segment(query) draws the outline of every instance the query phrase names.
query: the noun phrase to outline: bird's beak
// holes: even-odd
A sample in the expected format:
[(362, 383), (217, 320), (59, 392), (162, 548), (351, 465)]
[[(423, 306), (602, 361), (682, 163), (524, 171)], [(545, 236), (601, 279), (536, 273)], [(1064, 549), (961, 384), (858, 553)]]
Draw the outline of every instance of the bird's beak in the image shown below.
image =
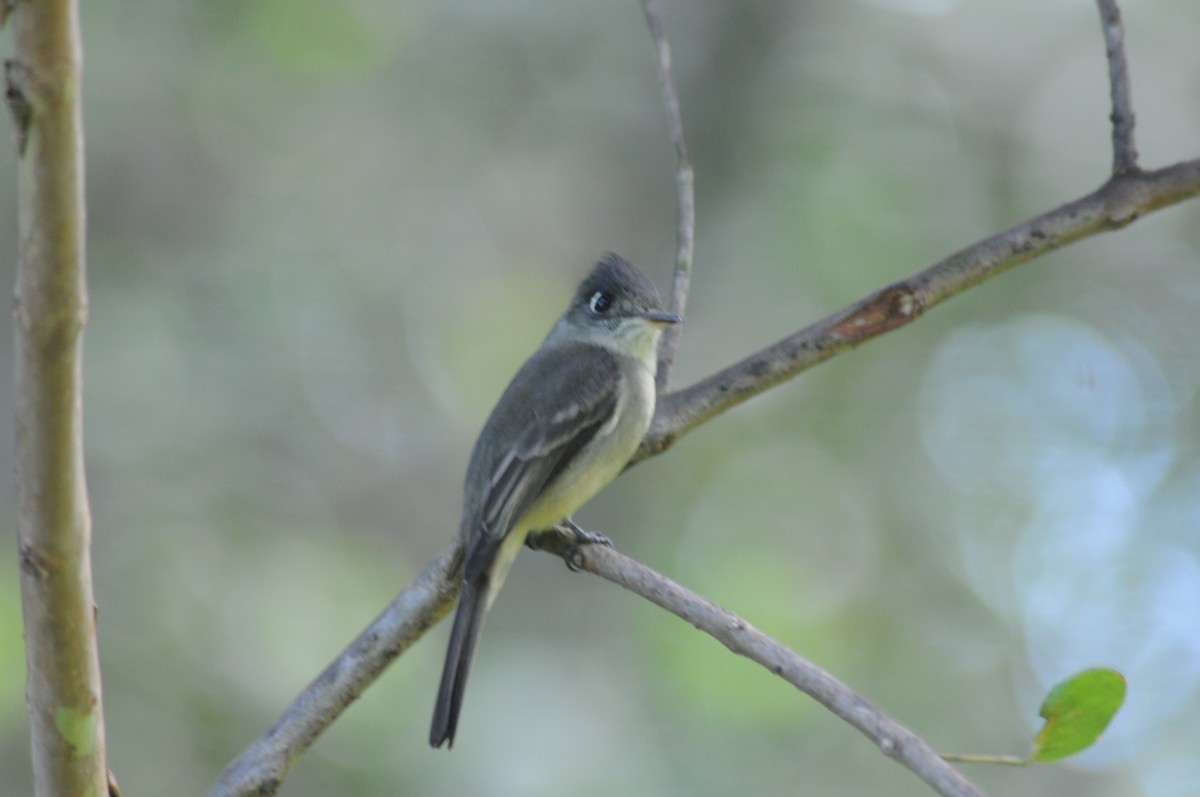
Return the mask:
[(661, 311), (644, 311), (637, 313), (637, 317), (641, 318), (657, 326), (664, 326), (682, 323), (683, 319), (679, 316), (675, 314)]

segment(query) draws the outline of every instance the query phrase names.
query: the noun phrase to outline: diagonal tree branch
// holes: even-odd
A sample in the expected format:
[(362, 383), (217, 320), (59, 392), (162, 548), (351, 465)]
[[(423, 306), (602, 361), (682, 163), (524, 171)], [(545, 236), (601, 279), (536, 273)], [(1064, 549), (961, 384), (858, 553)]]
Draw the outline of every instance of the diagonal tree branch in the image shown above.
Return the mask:
[(1138, 155), (1134, 140), (1135, 117), (1133, 110), (1129, 75), (1124, 42), (1124, 32), (1120, 11), (1115, 0), (1097, 0), (1104, 35), (1109, 72), (1112, 109), (1111, 115), (1113, 151), (1113, 175), (1123, 175), (1138, 171)]
[(234, 795), (275, 795), (294, 762), (388, 666), (452, 608), (457, 596), (458, 551), (457, 547), (432, 560), (392, 602), (292, 703), (271, 726), (222, 772), (208, 797), (230, 797)]
[(82, 431), (82, 335), (86, 316), (84, 179), (79, 10), (76, 0), (3, 3), (0, 18), (10, 16), (15, 41), (14, 58), (5, 63), (6, 100), (15, 124), (18, 155), (18, 264), (14, 308), (16, 335), (16, 470), (21, 586), (27, 667), (26, 700), (31, 726), (34, 777), (37, 796), (102, 794), (109, 789), (90, 555), (91, 522), (85, 482)]
[[(688, 157), (680, 106), (672, 75), (671, 52), (653, 0), (642, 0), (643, 11), (657, 56), (661, 94), (676, 155), (676, 184), (678, 211), (676, 253), (671, 296), (671, 311), (682, 317), (685, 315), (693, 257), (695, 216), (694, 187), (694, 173)], [(656, 381), (659, 391), (666, 390), (682, 331), (677, 324), (664, 329), (660, 346)]]
[(757, 663), (811, 697), (866, 736), (887, 755), (903, 764), (944, 797), (981, 797), (981, 793), (918, 736), (823, 670), (752, 626), (742, 618), (610, 547), (601, 545), (576, 546), (571, 531), (557, 529), (531, 537), (531, 546), (563, 557), (573, 569), (590, 572), (625, 588), (663, 608), (708, 634), (732, 651)]
[(1052, 250), (1097, 233), (1118, 229), (1154, 210), (1200, 195), (1200, 159), (1149, 172), (1138, 171), (1114, 176), (1098, 190), (974, 244), (913, 275), (885, 287), (807, 327), (683, 389), (660, 397), (650, 429), (633, 463), (667, 450), (679, 437), (729, 409), (846, 350), (909, 323), (934, 306), (994, 276)]

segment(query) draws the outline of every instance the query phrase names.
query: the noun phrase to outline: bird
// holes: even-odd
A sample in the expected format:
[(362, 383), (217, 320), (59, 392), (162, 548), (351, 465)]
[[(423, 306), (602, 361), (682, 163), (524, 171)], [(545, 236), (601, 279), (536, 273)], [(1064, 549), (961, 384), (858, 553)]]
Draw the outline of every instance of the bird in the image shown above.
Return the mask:
[[(521, 546), (531, 532), (549, 529), (566, 520), (624, 469), (640, 444), (653, 416), (656, 399), (655, 376), (661, 330), (683, 319), (663, 310), (655, 284), (631, 263), (611, 252), (601, 258), (579, 285), (568, 306), (537, 349), (516, 373), (490, 414), (474, 446), (466, 473), (459, 539), (462, 555), (461, 583), (429, 736), (431, 747), (453, 746), (470, 668), (486, 617)], [(580, 543), (604, 540), (573, 525)]]

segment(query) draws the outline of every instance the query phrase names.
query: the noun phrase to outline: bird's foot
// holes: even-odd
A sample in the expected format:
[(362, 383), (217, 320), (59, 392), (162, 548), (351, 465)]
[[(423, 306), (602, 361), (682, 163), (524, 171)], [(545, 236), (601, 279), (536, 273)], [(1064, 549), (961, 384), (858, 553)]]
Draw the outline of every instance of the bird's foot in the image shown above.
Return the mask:
[(604, 535), (598, 533), (587, 531), (568, 518), (563, 521), (563, 525), (570, 529), (575, 537), (574, 546), (591, 545), (602, 545), (608, 547), (614, 547), (612, 541)]
[(582, 567), (581, 547), (588, 545), (601, 545), (613, 548), (612, 540), (601, 534), (587, 531), (568, 518), (563, 521), (563, 525), (570, 529), (575, 539), (565, 553), (563, 558), (569, 570), (577, 573)]

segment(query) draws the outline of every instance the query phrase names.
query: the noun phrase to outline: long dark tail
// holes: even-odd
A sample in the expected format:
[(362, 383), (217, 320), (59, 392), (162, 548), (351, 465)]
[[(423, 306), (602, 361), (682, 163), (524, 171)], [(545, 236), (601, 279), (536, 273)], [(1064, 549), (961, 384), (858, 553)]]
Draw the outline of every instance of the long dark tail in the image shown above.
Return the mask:
[(487, 610), (488, 576), (485, 571), (473, 579), (465, 579), (460, 594), (433, 716), (430, 734), (430, 745), (437, 749), (447, 742), (452, 747), (469, 671)]

